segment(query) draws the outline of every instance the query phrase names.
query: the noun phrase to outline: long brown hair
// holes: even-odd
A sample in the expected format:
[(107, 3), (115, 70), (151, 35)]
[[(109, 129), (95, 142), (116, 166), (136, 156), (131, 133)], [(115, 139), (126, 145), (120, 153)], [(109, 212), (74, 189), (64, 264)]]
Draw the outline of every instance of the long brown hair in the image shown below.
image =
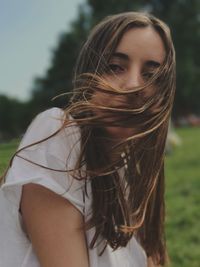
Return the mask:
[[(93, 198), (93, 215), (88, 225), (96, 227), (96, 233), (90, 245), (92, 248), (100, 235), (106, 240), (106, 245), (110, 245), (114, 249), (126, 246), (134, 233), (149, 256), (153, 258), (154, 262), (162, 264), (166, 263), (166, 250), (164, 232), (164, 218), (165, 214), (164, 199), (164, 160), (165, 146), (169, 120), (173, 103), (175, 88), (175, 53), (169, 29), (167, 25), (152, 15), (133, 12), (129, 12), (107, 17), (93, 29), (82, 49), (76, 65), (74, 81), (75, 88), (70, 107), (67, 111), (71, 114), (80, 126), (82, 139), (82, 152), (79, 159), (79, 168), (85, 160), (87, 167), (88, 175), (91, 179)], [(166, 52), (165, 60), (156, 73), (148, 80), (144, 86), (127, 92), (122, 91), (118, 88), (114, 88), (103, 79), (103, 74), (107, 71), (109, 60), (125, 32), (131, 28), (144, 27), (151, 26), (162, 38)], [(134, 127), (136, 133), (125, 140), (120, 141), (117, 145), (109, 146), (110, 140), (104, 130), (108, 117), (117, 118), (108, 122), (114, 126)], [(126, 98), (128, 105), (119, 108), (92, 104), (92, 96), (98, 91), (105, 93), (110, 97), (116, 95)], [(133, 106), (133, 102), (128, 100), (138, 97), (138, 93), (152, 85), (156, 87), (156, 93), (139, 106)], [(124, 176), (120, 177), (118, 169), (124, 165)], [(112, 156), (123, 151), (123, 158)], [(97, 109), (101, 110), (101, 116), (95, 115)], [(117, 159), (112, 162), (112, 158)]]
[[(62, 127), (70, 126), (69, 115), (73, 117), (73, 121), (80, 127), (81, 135), (81, 152), (74, 171), (74, 178), (90, 180), (92, 189), (92, 207), (93, 211), (91, 219), (86, 224), (87, 228), (95, 227), (96, 231), (89, 247), (94, 247), (99, 237), (105, 242), (105, 248), (108, 244), (114, 249), (126, 246), (134, 234), (145, 250), (148, 256), (152, 256), (153, 262), (164, 265), (166, 261), (166, 250), (164, 232), (164, 219), (165, 215), (164, 198), (164, 160), (165, 146), (169, 120), (173, 103), (175, 88), (175, 54), (169, 28), (163, 22), (151, 15), (134, 12), (129, 12), (107, 17), (93, 29), (82, 49), (78, 58), (75, 70), (73, 95), (70, 104), (65, 111), (65, 122)], [(119, 88), (115, 88), (106, 81), (103, 74), (109, 71), (109, 61), (116, 48), (125, 32), (132, 28), (151, 26), (161, 37), (167, 53), (164, 61), (156, 72), (146, 81), (145, 85), (128, 91), (123, 91)], [(134, 135), (114, 143), (105, 130), (106, 125), (134, 128)], [(97, 92), (105, 93), (109, 97), (116, 96), (123, 99), (123, 106), (115, 107), (94, 104), (91, 97)], [(155, 86), (155, 93), (143, 101), (138, 105), (134, 105), (132, 100), (141, 96), (142, 92), (150, 86)], [(82, 166), (86, 166), (86, 175), (83, 175)], [(102, 112), (98, 115), (97, 110)]]

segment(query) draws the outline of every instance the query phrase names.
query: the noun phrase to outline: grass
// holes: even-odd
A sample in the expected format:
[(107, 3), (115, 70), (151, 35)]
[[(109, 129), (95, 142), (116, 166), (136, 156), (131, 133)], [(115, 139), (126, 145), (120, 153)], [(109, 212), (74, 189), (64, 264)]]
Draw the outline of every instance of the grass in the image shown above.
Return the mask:
[[(200, 185), (200, 144), (199, 140), (200, 132), (200, 128), (185, 128), (177, 130), (177, 132), (182, 140), (182, 145), (174, 150), (171, 155), (167, 156), (166, 163), (166, 230), (167, 244), (171, 261), (170, 267), (200, 267), (200, 209), (200, 195), (199, 191)], [(11, 155), (17, 147), (18, 139), (6, 144), (0, 144), (0, 171), (1, 173), (6, 166)]]
[(177, 131), (182, 140), (183, 143), (181, 147), (175, 149), (173, 154), (166, 158), (166, 207), (167, 205), (166, 231), (167, 241), (169, 252), (171, 259), (171, 267), (200, 267), (200, 223), (199, 225), (200, 218), (200, 196), (199, 192), (200, 184), (200, 144), (199, 140), (200, 132), (200, 128), (184, 128)]
[(3, 170), (5, 170), (12, 155), (15, 151), (16, 150), (19, 143), (19, 141), (20, 140), (16, 139), (8, 143), (0, 143), (0, 174), (2, 174)]

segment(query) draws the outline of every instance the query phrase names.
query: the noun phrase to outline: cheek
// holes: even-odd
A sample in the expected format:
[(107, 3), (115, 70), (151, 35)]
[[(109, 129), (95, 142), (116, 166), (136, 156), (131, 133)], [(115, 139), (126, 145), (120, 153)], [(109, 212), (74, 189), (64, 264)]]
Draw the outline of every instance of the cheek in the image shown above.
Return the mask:
[(154, 87), (153, 86), (149, 86), (151, 87), (148, 87), (143, 90), (139, 91), (134, 94), (133, 95), (131, 99), (133, 100), (133, 106), (136, 106), (138, 108), (144, 105), (154, 96), (155, 96), (156, 91)]
[(155, 86), (151, 86), (145, 89), (147, 90), (144, 90), (144, 98), (147, 99), (154, 96), (156, 92), (156, 90)]
[(104, 76), (105, 81), (113, 88), (116, 89), (122, 89), (123, 91), (125, 80), (126, 80), (121, 73), (120, 75), (115, 74), (113, 75)]
[(98, 91), (94, 93), (91, 100), (92, 104), (97, 105), (109, 106), (110, 102), (111, 104), (111, 99), (110, 99), (108, 94), (102, 92), (98, 92)]

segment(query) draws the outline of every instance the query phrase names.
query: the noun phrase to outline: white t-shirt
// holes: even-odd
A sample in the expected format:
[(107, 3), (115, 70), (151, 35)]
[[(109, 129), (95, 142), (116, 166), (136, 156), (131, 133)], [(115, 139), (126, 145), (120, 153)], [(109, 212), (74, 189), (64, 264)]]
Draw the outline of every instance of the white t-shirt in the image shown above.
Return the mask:
[[(40, 264), (24, 229), (21, 215), (19, 211), (20, 200), (22, 191), (22, 185), (29, 183), (33, 183), (41, 185), (51, 190), (67, 199), (82, 213), (86, 221), (91, 215), (91, 207), (92, 199), (90, 182), (87, 183), (88, 196), (84, 194), (84, 182), (75, 179), (68, 173), (49, 170), (33, 164), (19, 157), (15, 157), (13, 163), (6, 176), (6, 181), (0, 189), (0, 267), (40, 267)], [(74, 125), (64, 129), (53, 137), (41, 143), (25, 149), (19, 155), (41, 165), (59, 170), (64, 170), (69, 169), (73, 169), (80, 151), (80, 132), (78, 126)], [(89, 250), (90, 267), (147, 267), (146, 254), (134, 237), (133, 237), (127, 246), (114, 251), (108, 245), (102, 256), (98, 256), (102, 248), (99, 246)], [(53, 108), (41, 113), (33, 120), (21, 142), (20, 147), (36, 142), (52, 134), (59, 129), (62, 123), (61, 118), (63, 114), (62, 110), (57, 108)], [(93, 228), (86, 232), (88, 245), (92, 239), (95, 229)]]

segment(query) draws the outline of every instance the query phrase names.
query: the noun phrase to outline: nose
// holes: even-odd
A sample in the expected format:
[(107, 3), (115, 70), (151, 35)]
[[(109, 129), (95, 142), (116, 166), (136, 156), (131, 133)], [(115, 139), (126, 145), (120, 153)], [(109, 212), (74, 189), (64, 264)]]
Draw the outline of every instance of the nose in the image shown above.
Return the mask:
[(124, 86), (126, 90), (133, 89), (135, 87), (137, 87), (142, 86), (143, 82), (140, 71), (138, 68), (134, 68), (128, 72), (127, 75), (127, 76), (125, 80)]

